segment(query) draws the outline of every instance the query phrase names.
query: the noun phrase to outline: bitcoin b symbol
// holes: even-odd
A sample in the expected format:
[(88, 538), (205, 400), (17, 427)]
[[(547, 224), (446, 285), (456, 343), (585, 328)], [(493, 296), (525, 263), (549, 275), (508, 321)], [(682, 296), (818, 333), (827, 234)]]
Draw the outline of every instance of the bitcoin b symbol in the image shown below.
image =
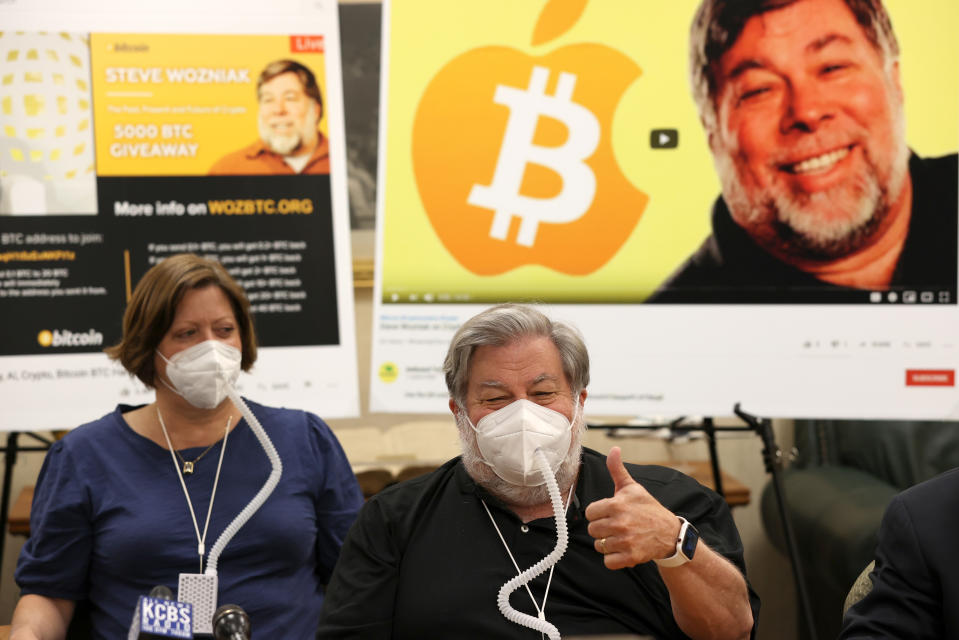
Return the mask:
[[(571, 100), (577, 76), (561, 71), (554, 96), (545, 94), (549, 73), (548, 68), (535, 66), (528, 87), (524, 90), (498, 84), (493, 101), (508, 107), (510, 113), (491, 185), (474, 184), (467, 199), (468, 204), (495, 211), (488, 236), (500, 240), (506, 240), (512, 217), (516, 215), (521, 220), (516, 244), (533, 247), (540, 222), (562, 224), (577, 220), (588, 211), (596, 192), (596, 178), (591, 168), (583, 162), (596, 150), (600, 136), (600, 125), (593, 112)], [(534, 163), (554, 170), (562, 178), (562, 190), (553, 198), (534, 198), (519, 194), (526, 163)], [(563, 122), (569, 133), (564, 145), (557, 147), (545, 147), (533, 144), (538, 119), (541, 114)]]

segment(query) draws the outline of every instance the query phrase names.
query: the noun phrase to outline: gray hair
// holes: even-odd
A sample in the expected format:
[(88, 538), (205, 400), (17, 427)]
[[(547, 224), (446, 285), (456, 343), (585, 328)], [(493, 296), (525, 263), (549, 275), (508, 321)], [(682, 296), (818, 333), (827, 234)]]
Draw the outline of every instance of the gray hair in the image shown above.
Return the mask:
[[(718, 89), (717, 69), (720, 58), (735, 44), (748, 20), (757, 15), (789, 6), (799, 0), (703, 0), (693, 20), (690, 31), (690, 81), (693, 95), (701, 119), (708, 132), (714, 130), (717, 124), (715, 99)], [(899, 46), (888, 15), (881, 0), (843, 0), (854, 16), (868, 40), (883, 57), (887, 65), (899, 59)]]
[(584, 342), (579, 332), (565, 323), (550, 320), (547, 316), (531, 306), (515, 304), (501, 304), (486, 310), (466, 321), (457, 331), (451, 341), (444, 363), (444, 374), (450, 396), (460, 408), (464, 406), (472, 355), (478, 346), (503, 346), (523, 337), (548, 337), (558, 349), (564, 374), (575, 397), (589, 384), (589, 356)]
[(307, 67), (297, 61), (284, 59), (271, 62), (263, 69), (257, 80), (257, 98), (260, 99), (260, 90), (262, 85), (285, 73), (293, 73), (298, 79), (305, 94), (319, 105), (322, 115), (323, 103), (322, 95), (313, 72)]

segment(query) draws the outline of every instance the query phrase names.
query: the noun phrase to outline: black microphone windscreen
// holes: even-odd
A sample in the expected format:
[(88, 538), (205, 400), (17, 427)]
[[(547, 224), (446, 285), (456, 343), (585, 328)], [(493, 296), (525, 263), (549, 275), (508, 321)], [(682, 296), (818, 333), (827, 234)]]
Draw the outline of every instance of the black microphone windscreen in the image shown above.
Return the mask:
[(226, 604), (219, 607), (215, 612), (213, 618), (213, 633), (215, 640), (251, 640), (251, 627), (249, 618), (245, 611), (237, 605)]

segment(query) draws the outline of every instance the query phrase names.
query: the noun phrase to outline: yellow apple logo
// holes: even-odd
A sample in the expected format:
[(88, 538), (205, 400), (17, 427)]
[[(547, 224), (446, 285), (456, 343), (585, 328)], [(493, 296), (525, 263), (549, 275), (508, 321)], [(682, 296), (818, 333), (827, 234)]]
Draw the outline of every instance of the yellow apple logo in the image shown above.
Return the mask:
[[(591, 274), (610, 260), (630, 236), (649, 198), (630, 184), (616, 163), (611, 140), (612, 119), (621, 95), (641, 74), (641, 69), (623, 54), (604, 45), (585, 43), (566, 46), (537, 57), (511, 48), (492, 46), (467, 51), (447, 63), (431, 80), (421, 98), (414, 118), (412, 152), (413, 168), (419, 193), (430, 222), (445, 247), (461, 265), (476, 275), (496, 275), (526, 264), (538, 264), (569, 275)], [(586, 7), (586, 0), (550, 0), (541, 13), (531, 42), (535, 46), (553, 39), (574, 25)]]

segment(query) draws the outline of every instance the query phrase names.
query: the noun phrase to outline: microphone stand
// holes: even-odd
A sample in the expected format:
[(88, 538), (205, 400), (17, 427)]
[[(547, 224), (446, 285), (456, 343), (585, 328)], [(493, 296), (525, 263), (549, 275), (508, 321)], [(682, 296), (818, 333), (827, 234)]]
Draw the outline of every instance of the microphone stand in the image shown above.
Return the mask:
[(763, 443), (762, 454), (766, 470), (771, 476), (779, 514), (785, 537), (792, 567), (795, 584), (810, 640), (817, 640), (817, 635), (797, 544), (788, 513), (785, 493), (782, 487), (782, 453), (775, 441), (771, 420), (767, 418), (760, 419), (742, 410), (738, 401), (734, 407), (734, 413), (748, 425), (761, 439)]
[[(771, 477), (777, 504), (779, 516), (785, 537), (802, 616), (806, 624), (810, 640), (817, 640), (817, 635), (795, 535), (788, 515), (786, 499), (782, 486), (782, 453), (775, 441), (771, 420), (767, 418), (760, 419), (742, 410), (737, 401), (732, 412), (746, 423), (746, 426), (716, 426), (711, 416), (703, 418), (701, 425), (682, 425), (683, 416), (665, 426), (674, 434), (686, 434), (696, 431), (705, 433), (709, 452), (715, 490), (719, 495), (725, 497), (720, 472), (716, 442), (716, 432), (733, 431), (750, 431), (759, 436), (763, 443), (763, 459), (766, 471)], [(625, 430), (660, 430), (664, 425), (590, 425), (590, 428), (612, 431)], [(610, 433), (613, 438), (618, 437)]]

